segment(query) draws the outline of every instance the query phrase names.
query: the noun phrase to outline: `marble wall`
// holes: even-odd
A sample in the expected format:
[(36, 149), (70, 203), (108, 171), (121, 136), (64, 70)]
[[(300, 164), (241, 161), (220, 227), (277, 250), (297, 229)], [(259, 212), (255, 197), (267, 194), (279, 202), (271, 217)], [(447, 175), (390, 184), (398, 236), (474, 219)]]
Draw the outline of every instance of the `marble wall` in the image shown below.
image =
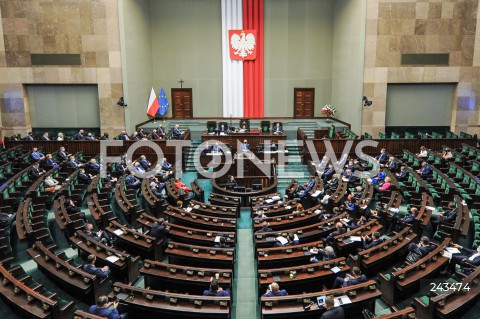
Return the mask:
[[(75, 1), (57, 0), (0, 0), (0, 13), (1, 17), (0, 32), (4, 36), (0, 38), (0, 107), (3, 135), (9, 135), (19, 133), (23, 135), (31, 128), (28, 101), (25, 84), (97, 84), (98, 88), (101, 131), (116, 133), (125, 128), (124, 110), (116, 104), (123, 92), (117, 0), (79, 0)], [(81, 54), (81, 66), (31, 66), (30, 53), (69, 54)]]
[[(478, 10), (479, 0), (367, 0), (367, 12), (365, 54), (364, 93), (374, 104), (370, 107), (364, 107), (362, 113), (362, 131), (376, 135), (385, 130), (387, 84), (392, 83), (457, 83), (455, 98), (452, 107), (452, 115), (451, 130), (457, 132), (479, 133), (480, 111), (476, 101), (480, 91), (480, 32), (477, 32)], [(401, 66), (401, 56), (405, 53), (450, 53), (449, 66)]]

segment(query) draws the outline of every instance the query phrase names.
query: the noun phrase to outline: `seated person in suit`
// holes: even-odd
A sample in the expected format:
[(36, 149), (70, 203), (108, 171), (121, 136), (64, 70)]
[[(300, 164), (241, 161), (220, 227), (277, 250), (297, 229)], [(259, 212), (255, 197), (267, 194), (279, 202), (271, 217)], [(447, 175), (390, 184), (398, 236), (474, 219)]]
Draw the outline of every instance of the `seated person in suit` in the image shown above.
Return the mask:
[(222, 150), (218, 142), (216, 142), (214, 146), (212, 148), (211, 152), (214, 153), (221, 153), (222, 151)]
[(157, 129), (153, 129), (151, 133), (150, 131), (149, 138), (152, 140), (156, 140), (161, 139), (161, 137), (158, 133)]
[(450, 261), (449, 268), (452, 273), (454, 273), (456, 269), (456, 265), (458, 264), (461, 266), (469, 268), (476, 267), (480, 266), (480, 246), (478, 246), (476, 250), (467, 248), (457, 244), (452, 244), (452, 247), (459, 249), (462, 252), (453, 255)]
[(151, 164), (147, 159), (145, 155), (141, 155), (140, 160), (140, 164), (144, 169), (146, 171), (150, 171), (151, 169)]
[(345, 319), (345, 313), (343, 308), (339, 306), (337, 307), (333, 306), (335, 305), (334, 297), (332, 295), (328, 295), (330, 296), (327, 296), (323, 305), (323, 308), (327, 310), (321, 315), (320, 319)]
[(242, 121), (240, 124), (240, 130), (245, 132), (249, 130), (249, 123), (248, 125), (247, 121)]
[(58, 168), (59, 166), (53, 159), (52, 155), (51, 154), (47, 154), (46, 156), (45, 163), (45, 167), (50, 168)]
[(92, 254), (87, 257), (88, 263), (83, 266), (83, 270), (86, 272), (96, 276), (102, 279), (105, 278), (109, 277), (111, 272), (108, 266), (105, 266), (101, 268), (95, 266), (96, 259), (95, 255)]
[(33, 179), (37, 179), (38, 178), (45, 173), (45, 170), (41, 168), (40, 167), (38, 162), (34, 164), (33, 165), (29, 172), (30, 176), (32, 176)]
[(315, 180), (314, 176), (310, 176), (309, 179), (309, 181), (302, 186), (300, 186), (295, 196), (301, 199), (308, 195), (311, 190), (312, 192), (312, 190), (315, 185)]
[(130, 140), (130, 139), (127, 133), (125, 132), (127, 131), (122, 131), (122, 132), (119, 137), (120, 140), (124, 140), (125, 141)]
[(79, 161), (74, 158), (76, 157), (72, 155), (71, 157), (70, 155), (69, 161), (67, 163), (67, 167), (70, 168), (77, 169), (84, 166), (85, 165), (79, 162)]
[(124, 174), (125, 174), (127, 167), (126, 168), (125, 162), (121, 161), (121, 162), (116, 163), (115, 168), (116, 173), (117, 171), (117, 176), (119, 176), (119, 177)]
[(423, 163), (422, 161), (421, 168), (415, 172), (419, 173), (422, 178), (422, 179), (427, 180), (430, 176), (432, 172), (431, 169), (430, 165), (426, 162), (424, 161)]
[(167, 246), (169, 241), (168, 236), (169, 236), (170, 228), (167, 222), (162, 218), (161, 217), (158, 221), (153, 224), (150, 230), (149, 235), (156, 238), (159, 242), (163, 240), (163, 246), (165, 247)]
[(189, 193), (191, 190), (187, 185), (182, 182), (180, 178), (176, 178), (178, 179), (175, 179), (174, 186), (178, 189), (184, 190), (186, 197), (189, 197)]
[(332, 243), (335, 236), (345, 233), (347, 231), (343, 224), (344, 223), (338, 222), (335, 225), (336, 230), (329, 234), (326, 238), (322, 238), (322, 242), (323, 241), (325, 246), (328, 244)]
[(310, 262), (328, 261), (331, 260), (336, 259), (337, 257), (334, 250), (332, 246), (326, 246), (325, 249), (314, 247), (309, 251), (313, 254), (317, 256), (310, 257)]
[(25, 138), (26, 141), (33, 141), (34, 139), (33, 132), (28, 132), (28, 133)]
[(102, 182), (103, 182), (106, 188), (111, 188), (115, 186), (117, 181), (117, 178), (112, 176), (110, 172), (107, 172), (105, 177), (102, 178)]
[(273, 133), (275, 134), (279, 134), (283, 133), (283, 128), (281, 124), (277, 122), (274, 126), (273, 129)]
[[(166, 195), (163, 194), (162, 191), (165, 187), (165, 183), (158, 183), (158, 184), (154, 181), (153, 180), (150, 184), (150, 187), (153, 194), (159, 199), (166, 198)], [(159, 185), (160, 184), (162, 185)]]
[(179, 129), (179, 124), (176, 124), (173, 129), (173, 131), (172, 131), (174, 136), (178, 139), (182, 139), (183, 135), (182, 137), (183, 132)]
[(240, 144), (240, 151), (241, 151), (245, 152), (250, 151), (250, 146), (247, 141), (246, 138), (243, 142), (243, 143)]
[(224, 125), (226, 124), (222, 123), (220, 124), (219, 124), (218, 128), (218, 132), (221, 133), (222, 133), (226, 134), (228, 130), (228, 127)]
[(80, 170), (79, 168), (78, 178), (80, 182), (84, 184), (88, 184), (91, 183), (93, 176), (90, 174), (86, 174), (85, 169), (81, 168)]
[(412, 225), (414, 221), (418, 214), (418, 210), (416, 207), (412, 207), (409, 214), (408, 214), (402, 218), (397, 211), (394, 216), (393, 214), (392, 221), (392, 222), (386, 234), (390, 234), (394, 231), (398, 232), (402, 230), (403, 229), (405, 225)]
[(138, 135), (138, 133), (139, 132), (135, 131), (130, 138), (132, 140), (137, 141), (141, 139)]
[(400, 168), (400, 170), (397, 174), (396, 172), (396, 177), (398, 181), (404, 181), (408, 180), (409, 174), (409, 172), (404, 168), (406, 167), (402, 165)]
[(92, 171), (95, 175), (100, 173), (101, 165), (97, 163), (96, 159), (95, 158), (91, 158), (88, 165), (89, 165), (90, 171)]
[(144, 128), (139, 128), (137, 131), (137, 135), (139, 139), (143, 139), (146, 138), (146, 134), (147, 135), (144, 130)]
[(42, 135), (41, 140), (44, 141), (48, 141), (50, 140), (49, 135), (49, 134), (50, 133), (46, 132)]
[(146, 171), (145, 170), (141, 165), (140, 162), (136, 161), (135, 160), (134, 165), (135, 173), (138, 174), (145, 174)]
[[(223, 290), (223, 288), (219, 286), (218, 278), (214, 278), (212, 276), (210, 285), (209, 290), (204, 290), (203, 295), (208, 296), (230, 296), (230, 291), (229, 289)], [(216, 274), (216, 277), (217, 277), (218, 274)]]
[(415, 249), (419, 250), (421, 254), (421, 258), (422, 258), (426, 256), (431, 252), (435, 250), (438, 246), (430, 241), (430, 239), (426, 236), (422, 236), (418, 244), (414, 243), (410, 243), (406, 248), (406, 255), (411, 251)]
[(100, 138), (100, 140), (109, 140), (109, 133), (105, 132), (104, 133)]
[(382, 243), (384, 241), (380, 238), (381, 236), (380, 232), (376, 231), (372, 236), (364, 235), (362, 235), (362, 242), (363, 250), (362, 248), (358, 248), (357, 251), (358, 252), (369, 249), (373, 247)]
[(278, 283), (274, 282), (271, 283), (273, 284), (270, 284), (268, 289), (267, 289), (265, 294), (262, 295), (262, 297), (269, 297), (280, 296), (284, 296), (288, 295), (287, 291), (283, 289), (281, 291)]
[(431, 219), (432, 227), (433, 225), (435, 232), (440, 223), (452, 224), (455, 223), (455, 222), (457, 218), (458, 210), (454, 202), (449, 202), (447, 210), (438, 212), (437, 216), (432, 216)]
[(389, 159), (387, 163), (383, 164), (380, 165), (385, 168), (391, 171), (395, 171), (397, 168), (397, 164), (394, 159), (394, 157), (389, 157)]
[(345, 277), (346, 278), (336, 277), (333, 284), (332, 289), (336, 289), (338, 288), (345, 287), (358, 284), (367, 281), (367, 277), (363, 274), (361, 274), (361, 270), (357, 267), (353, 267), (352, 270), (351, 274), (346, 274)]
[(61, 160), (66, 161), (68, 160), (69, 156), (71, 156), (71, 154), (67, 153), (65, 147), (60, 147), (59, 151), (57, 153), (58, 156)]
[(96, 139), (90, 131), (87, 135), (88, 136), (84, 139), (87, 140), (92, 141), (96, 140)]
[(166, 132), (165, 129), (164, 129), (162, 124), (160, 124), (157, 130), (156, 129), (156, 133), (160, 136), (158, 137), (163, 138), (166, 136)]
[(345, 181), (349, 184), (349, 187), (353, 187), (356, 179), (354, 174), (350, 169), (346, 169), (342, 175), (342, 180)]
[(230, 190), (233, 190), (236, 185), (237, 187), (237, 183), (235, 179), (232, 175), (229, 175), (226, 183), (226, 188)]
[(375, 158), (381, 163), (387, 162), (388, 160), (388, 155), (386, 151), (386, 149), (381, 149), (380, 155), (376, 156)]
[(166, 158), (163, 158), (162, 163), (161, 165), (163, 170), (166, 171), (171, 171), (173, 167), (172, 168), (172, 164), (169, 163)]
[(33, 161), (36, 161), (41, 160), (45, 158), (45, 156), (42, 152), (38, 151), (38, 148), (34, 147), (30, 156)]
[(131, 173), (126, 177), (125, 181), (127, 186), (128, 186), (131, 188), (137, 189), (140, 188), (141, 184), (141, 181), (135, 176), (133, 172), (129, 172)]
[(85, 137), (83, 136), (84, 130), (82, 129), (81, 128), (77, 134), (76, 134), (74, 139), (77, 140), (85, 140)]
[(226, 244), (226, 238), (223, 236), (219, 236), (218, 241), (215, 242), (214, 247), (217, 248), (230, 248), (230, 246)]
[(331, 164), (329, 164), (327, 168), (323, 173), (322, 178), (324, 183), (326, 183), (332, 178), (335, 173), (334, 166)]
[(86, 223), (85, 228), (85, 234), (93, 239), (106, 245), (113, 246), (113, 241), (108, 234), (104, 231), (100, 230), (96, 232), (94, 232), (93, 228), (94, 230), (93, 224), (89, 223)]
[(298, 235), (291, 232), (287, 234), (286, 240), (287, 240), (283, 245), (278, 239), (274, 245), (274, 247), (291, 246), (300, 244), (299, 243), (299, 239)]
[(262, 224), (262, 228), (257, 231), (257, 233), (266, 232), (271, 232), (273, 231), (272, 228), (269, 227), (269, 223), (266, 221), (265, 220)]
[[(110, 319), (125, 319), (129, 318), (127, 313), (119, 314), (117, 308), (119, 304), (119, 300), (112, 302), (108, 302), (108, 297), (106, 296), (100, 296), (97, 301), (96, 305), (92, 305), (89, 309), (89, 313), (102, 317)], [(112, 310), (109, 309), (113, 306)]]

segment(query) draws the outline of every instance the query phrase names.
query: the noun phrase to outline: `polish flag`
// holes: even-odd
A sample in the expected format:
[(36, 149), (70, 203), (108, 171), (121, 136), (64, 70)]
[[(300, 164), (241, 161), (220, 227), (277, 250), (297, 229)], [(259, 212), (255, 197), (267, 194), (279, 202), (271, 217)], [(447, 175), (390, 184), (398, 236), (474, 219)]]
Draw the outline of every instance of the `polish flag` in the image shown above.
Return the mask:
[(153, 117), (154, 117), (157, 112), (159, 108), (159, 104), (154, 91), (153, 87), (152, 87), (150, 96), (149, 101), (147, 107), (147, 114)]

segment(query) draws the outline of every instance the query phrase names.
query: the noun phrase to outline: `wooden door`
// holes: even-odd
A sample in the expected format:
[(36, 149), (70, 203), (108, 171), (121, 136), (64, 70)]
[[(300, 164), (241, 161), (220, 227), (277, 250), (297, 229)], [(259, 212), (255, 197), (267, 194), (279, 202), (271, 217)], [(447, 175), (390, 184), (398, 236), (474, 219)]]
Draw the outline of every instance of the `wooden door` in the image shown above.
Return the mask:
[(193, 115), (192, 88), (171, 88), (172, 102), (172, 113), (174, 119), (193, 119)]
[(294, 118), (314, 118), (314, 104), (315, 88), (294, 88)]

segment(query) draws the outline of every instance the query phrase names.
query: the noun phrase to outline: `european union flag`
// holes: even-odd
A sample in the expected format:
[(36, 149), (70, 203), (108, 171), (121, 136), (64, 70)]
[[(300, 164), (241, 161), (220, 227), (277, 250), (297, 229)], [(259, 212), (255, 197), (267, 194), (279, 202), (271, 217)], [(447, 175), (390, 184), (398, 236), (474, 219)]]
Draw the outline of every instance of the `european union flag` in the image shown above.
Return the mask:
[(160, 106), (157, 112), (160, 116), (164, 116), (166, 113), (169, 107), (169, 104), (164, 90), (162, 86), (161, 91), (158, 100)]

